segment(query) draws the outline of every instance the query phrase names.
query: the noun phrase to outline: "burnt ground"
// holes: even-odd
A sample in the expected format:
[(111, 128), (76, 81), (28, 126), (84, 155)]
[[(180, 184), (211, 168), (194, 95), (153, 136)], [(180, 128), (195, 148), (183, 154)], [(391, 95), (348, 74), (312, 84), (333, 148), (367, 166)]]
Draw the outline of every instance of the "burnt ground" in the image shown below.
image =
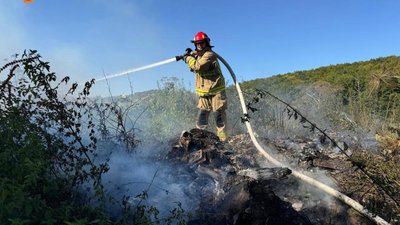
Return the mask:
[[(339, 201), (328, 196), (324, 193), (302, 183), (291, 175), (291, 170), (287, 168), (279, 168), (271, 166), (254, 147), (248, 135), (238, 135), (230, 138), (227, 143), (221, 143), (216, 135), (207, 131), (194, 129), (189, 132), (183, 132), (167, 155), (167, 159), (181, 168), (177, 170), (174, 175), (177, 179), (184, 179), (190, 182), (185, 194), (199, 203), (193, 214), (193, 218), (187, 223), (192, 225), (203, 224), (255, 224), (283, 225), (300, 224), (337, 224), (342, 225), (373, 224)], [(269, 140), (263, 139), (262, 143), (276, 153), (278, 160), (286, 162), (296, 168), (341, 191), (346, 190), (346, 179), (353, 169), (353, 165), (340, 155), (325, 146), (319, 145), (312, 140), (299, 139), (283, 140)], [(352, 197), (350, 193), (345, 193)]]

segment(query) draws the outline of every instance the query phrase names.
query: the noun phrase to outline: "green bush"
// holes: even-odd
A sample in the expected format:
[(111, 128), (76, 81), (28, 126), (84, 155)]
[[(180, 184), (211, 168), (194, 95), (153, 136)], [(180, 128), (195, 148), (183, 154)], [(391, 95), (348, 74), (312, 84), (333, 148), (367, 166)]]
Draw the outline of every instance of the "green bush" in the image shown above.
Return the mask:
[[(66, 93), (58, 93), (60, 85), (67, 85), (70, 78), (66, 77), (56, 84), (56, 75), (50, 71), (50, 63), (42, 61), (36, 51), (30, 50), (17, 59), (0, 68), (1, 76), (8, 68), (9, 70), (0, 84), (0, 224), (66, 224), (70, 225), (87, 224), (185, 224), (185, 214), (180, 204), (171, 211), (171, 215), (161, 220), (156, 217), (158, 210), (155, 206), (141, 204), (136, 207), (130, 206), (120, 218), (110, 219), (105, 206), (109, 201), (115, 205), (120, 205), (119, 200), (106, 195), (102, 182), (102, 175), (108, 171), (108, 164), (95, 156), (102, 154), (96, 146), (100, 143), (104, 145), (125, 145), (126, 149), (133, 150), (139, 143), (133, 128), (128, 126), (129, 116), (137, 116), (131, 114), (132, 102), (122, 106), (117, 102), (105, 103), (94, 101), (88, 97), (94, 81), (86, 82), (80, 92), (78, 84), (73, 82)], [(170, 117), (162, 123), (159, 138), (165, 138), (174, 127), (181, 123), (179, 117), (188, 110), (182, 100), (171, 101), (171, 97), (176, 100), (187, 92), (182, 89), (173, 89), (169, 86), (160, 90), (161, 94), (146, 107), (150, 108), (152, 123), (145, 127), (153, 127), (157, 121), (152, 119), (164, 113), (161, 107), (165, 107), (165, 102), (169, 102), (171, 106), (169, 113)], [(143, 220), (132, 220), (132, 218), (140, 218)], [(175, 120), (175, 124), (167, 123)]]
[[(57, 90), (60, 84), (54, 85), (56, 78), (55, 74), (50, 72), (49, 63), (41, 61), (36, 51), (24, 52), (21, 58), (7, 64), (1, 68), (0, 73), (8, 67), (12, 67), (6, 77), (0, 84), (0, 191), (0, 224), (60, 224), (78, 221), (97, 221), (105, 223), (104, 211), (89, 206), (77, 191), (80, 184), (91, 181), (98, 194), (101, 194), (101, 175), (109, 169), (106, 164), (95, 165), (90, 155), (94, 152), (96, 145), (96, 139), (93, 134), (89, 135), (90, 141), (85, 145), (81, 131), (82, 127), (80, 120), (84, 114), (85, 100), (89, 93), (91, 83), (87, 83), (75, 102), (68, 102), (65, 98), (60, 101)], [(77, 85), (73, 85), (70, 90), (70, 94), (75, 91)], [(15, 73), (20, 73), (20, 78), (15, 82)], [(62, 82), (68, 83), (68, 78), (64, 78)], [(22, 67), (22, 73), (18, 71), (18, 67)], [(94, 127), (89, 124), (88, 129)]]

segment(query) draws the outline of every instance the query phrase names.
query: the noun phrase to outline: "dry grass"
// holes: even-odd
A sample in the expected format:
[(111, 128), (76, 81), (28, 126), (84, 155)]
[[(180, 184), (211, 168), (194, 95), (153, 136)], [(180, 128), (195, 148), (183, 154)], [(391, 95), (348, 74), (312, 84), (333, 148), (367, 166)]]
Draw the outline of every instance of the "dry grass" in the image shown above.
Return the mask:
[[(399, 156), (391, 157), (386, 157), (363, 151), (357, 151), (352, 155), (352, 160), (362, 166), (369, 176), (370, 176), (374, 179), (374, 183), (359, 170), (355, 169), (354, 164), (353, 165), (349, 162), (346, 170), (333, 176), (337, 181), (343, 192), (355, 199), (368, 208), (372, 212), (377, 214), (394, 224), (400, 224), (400, 208), (399, 204), (400, 200), (400, 160)], [(382, 188), (379, 187), (375, 184), (379, 184)]]
[(387, 156), (395, 156), (400, 154), (400, 137), (399, 132), (400, 134), (400, 129), (390, 128), (389, 129), (385, 129), (379, 132), (375, 135), (375, 137), (380, 147), (383, 154)]

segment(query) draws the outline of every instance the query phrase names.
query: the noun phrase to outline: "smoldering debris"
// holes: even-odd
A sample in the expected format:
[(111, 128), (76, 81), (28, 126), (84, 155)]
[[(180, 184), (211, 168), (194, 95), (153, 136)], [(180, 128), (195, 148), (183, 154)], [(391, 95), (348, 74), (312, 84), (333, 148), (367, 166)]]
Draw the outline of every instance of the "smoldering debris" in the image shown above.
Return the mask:
[[(221, 143), (218, 138), (212, 133), (204, 130), (192, 129), (189, 135), (183, 135), (185, 140), (186, 145), (175, 145), (171, 150), (167, 156), (168, 160), (180, 167), (185, 168), (185, 172), (192, 174), (192, 182), (190, 186), (192, 192), (187, 194), (191, 197), (201, 199), (196, 209), (193, 213), (193, 217), (187, 224), (264, 224), (268, 222), (270, 224), (312, 224), (305, 216), (299, 213), (291, 207), (290, 203), (283, 201), (273, 193), (270, 184), (286, 178), (291, 174), (289, 168), (262, 168), (256, 163), (254, 155), (254, 149), (250, 148), (243, 148), (237, 149), (229, 143)], [(177, 171), (176, 175), (178, 178), (181, 171)]]
[[(175, 172), (177, 178), (182, 173), (191, 177), (190, 192), (186, 192), (189, 197), (199, 200), (199, 204), (194, 212), (194, 216), (187, 224), (316, 224), (358, 224), (349, 222), (350, 220), (361, 221), (360, 217), (349, 216), (347, 212), (348, 207), (337, 200), (291, 176), (289, 168), (274, 168), (257, 152), (248, 135), (238, 135), (230, 138), (229, 143), (221, 143), (215, 135), (207, 131), (193, 129), (184, 138), (185, 145), (178, 145), (182, 138), (177, 138), (177, 144), (173, 146), (167, 156), (168, 160), (175, 164), (183, 169)], [(280, 154), (280, 158), (289, 163), (291, 167), (301, 170), (311, 176), (335, 188), (335, 183), (323, 168), (319, 168), (312, 164), (308, 165), (301, 163), (304, 154), (311, 154), (310, 158), (314, 161), (319, 159), (321, 164), (324, 160), (330, 161), (330, 157), (326, 155), (328, 149), (318, 149), (318, 144), (314, 144), (309, 140), (286, 140), (292, 148), (280, 149), (274, 143), (283, 140), (264, 140), (264, 144), (275, 146), (274, 151)], [(338, 165), (344, 161), (337, 161)], [(283, 155), (281, 151), (286, 151)]]
[[(277, 224), (348, 224), (347, 208), (343, 204), (310, 186), (303, 184), (290, 175), (290, 168), (274, 168), (256, 151), (248, 135), (238, 135), (230, 138), (229, 143), (221, 143), (216, 135), (207, 131), (194, 129), (183, 133), (165, 145), (152, 146), (159, 149), (142, 149), (134, 154), (125, 152), (121, 149), (113, 152), (109, 158), (110, 171), (105, 175), (103, 180), (107, 191), (117, 203), (108, 205), (109, 211), (116, 218), (121, 215), (127, 205), (135, 207), (139, 204), (151, 205), (160, 210), (160, 215), (167, 215), (179, 203), (184, 211), (193, 214), (187, 224), (256, 224), (260, 223)], [(334, 187), (335, 183), (326, 175), (326, 171), (339, 169), (340, 161), (325, 155), (328, 151), (318, 144), (313, 144), (311, 140), (298, 139), (294, 140), (283, 139), (269, 140), (264, 139), (263, 144), (274, 145), (274, 150), (282, 160), (287, 159), (287, 163), (306, 172), (310, 171), (309, 175)], [(312, 159), (307, 165), (302, 162), (305, 158)], [(146, 191), (146, 200), (139, 198)]]

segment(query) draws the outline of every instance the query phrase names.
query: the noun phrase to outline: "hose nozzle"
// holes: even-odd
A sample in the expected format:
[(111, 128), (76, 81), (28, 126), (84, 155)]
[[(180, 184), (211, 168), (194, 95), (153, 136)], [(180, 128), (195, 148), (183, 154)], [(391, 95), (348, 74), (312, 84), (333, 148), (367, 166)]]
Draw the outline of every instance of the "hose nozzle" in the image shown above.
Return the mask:
[(183, 60), (184, 56), (180, 55), (182, 56), (175, 56), (176, 61), (178, 61)]

